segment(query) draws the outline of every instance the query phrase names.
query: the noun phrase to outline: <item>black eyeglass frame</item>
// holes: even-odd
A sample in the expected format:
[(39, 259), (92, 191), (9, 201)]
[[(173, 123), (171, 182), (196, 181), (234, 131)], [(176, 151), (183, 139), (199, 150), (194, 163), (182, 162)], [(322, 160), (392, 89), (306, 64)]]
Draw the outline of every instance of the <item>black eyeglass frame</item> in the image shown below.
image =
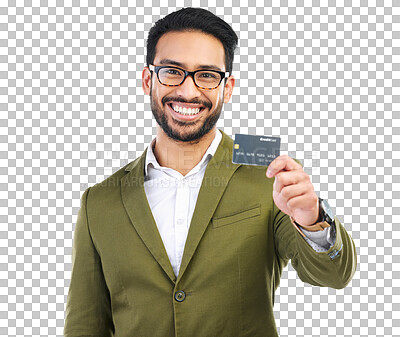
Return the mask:
[[(173, 87), (182, 85), (188, 76), (191, 76), (196, 87), (207, 90), (213, 90), (219, 87), (223, 79), (225, 79), (229, 77), (230, 76), (230, 72), (224, 72), (215, 70), (207, 69), (201, 69), (194, 71), (191, 72), (178, 67), (172, 66), (156, 66), (150, 63), (149, 67), (150, 71), (155, 72), (157, 76), (159, 83), (165, 86)], [(181, 83), (180, 84), (172, 85), (162, 83), (159, 77), (159, 71), (164, 68), (170, 68), (177, 69), (183, 71), (185, 75)], [(207, 88), (199, 86), (196, 82), (195, 78), (195, 74), (198, 72), (202, 72), (203, 71), (208, 71), (212, 72), (217, 73), (219, 74), (221, 78), (220, 81), (217, 86), (216, 86), (212, 88)]]

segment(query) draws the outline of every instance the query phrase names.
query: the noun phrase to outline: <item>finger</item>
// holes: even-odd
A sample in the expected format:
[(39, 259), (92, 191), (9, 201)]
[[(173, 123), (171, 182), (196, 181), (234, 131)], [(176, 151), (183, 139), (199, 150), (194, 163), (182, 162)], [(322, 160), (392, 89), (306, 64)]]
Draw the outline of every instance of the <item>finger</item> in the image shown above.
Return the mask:
[(288, 206), (291, 210), (300, 209), (307, 211), (308, 210), (313, 210), (318, 204), (318, 198), (314, 192), (311, 193), (307, 192), (306, 193), (292, 196), (288, 201), (287, 204)]
[(288, 204), (289, 207), (293, 207), (293, 205), (288, 203), (290, 200), (299, 196), (309, 193), (309, 191), (308, 187), (304, 184), (296, 184), (294, 185), (284, 186), (280, 192), (279, 192), (278, 196), (284, 203)]
[(302, 166), (293, 160), (293, 159), (286, 155), (281, 155), (273, 160), (269, 165), (267, 172), (267, 178), (271, 178), (281, 171), (287, 171), (298, 170), (302, 169)]
[(306, 182), (310, 181), (308, 174), (301, 170), (302, 171), (299, 170), (295, 171), (287, 171), (279, 172), (275, 177), (275, 179), (273, 187), (277, 192), (281, 191), (283, 187), (290, 185), (297, 184), (302, 182)]

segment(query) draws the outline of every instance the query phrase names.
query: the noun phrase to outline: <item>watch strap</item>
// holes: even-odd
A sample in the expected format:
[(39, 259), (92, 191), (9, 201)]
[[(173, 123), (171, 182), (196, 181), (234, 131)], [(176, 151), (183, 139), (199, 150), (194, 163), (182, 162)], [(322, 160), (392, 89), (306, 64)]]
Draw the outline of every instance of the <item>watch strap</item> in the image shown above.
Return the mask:
[(290, 216), (290, 219), (293, 225), (300, 234), (304, 237), (306, 237), (304, 233), (301, 231), (299, 227), (301, 227), (306, 230), (309, 231), (322, 231), (326, 228), (330, 227), (330, 225), (329, 223), (325, 221), (321, 222), (318, 222), (312, 225), (308, 226), (302, 226), (296, 222), (292, 216)]

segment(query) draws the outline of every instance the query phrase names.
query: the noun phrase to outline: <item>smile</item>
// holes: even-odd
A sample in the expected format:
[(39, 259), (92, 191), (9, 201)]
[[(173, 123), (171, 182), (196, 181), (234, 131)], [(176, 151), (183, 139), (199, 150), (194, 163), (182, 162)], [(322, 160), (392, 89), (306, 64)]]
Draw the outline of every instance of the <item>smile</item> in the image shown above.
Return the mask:
[(174, 111), (180, 114), (188, 116), (191, 116), (199, 114), (204, 108), (202, 107), (188, 107), (174, 103), (170, 104), (170, 105)]

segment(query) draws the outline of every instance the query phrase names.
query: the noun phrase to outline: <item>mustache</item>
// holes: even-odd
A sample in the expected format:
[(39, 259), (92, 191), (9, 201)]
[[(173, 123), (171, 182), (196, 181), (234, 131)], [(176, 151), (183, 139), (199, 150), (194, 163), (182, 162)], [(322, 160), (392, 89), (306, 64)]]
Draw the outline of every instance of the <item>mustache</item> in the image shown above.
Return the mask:
[(199, 104), (204, 106), (209, 109), (211, 109), (212, 105), (210, 102), (203, 101), (197, 100), (193, 100), (189, 101), (182, 98), (176, 97), (163, 97), (161, 101), (163, 105), (171, 101), (174, 101), (184, 103), (195, 104)]

